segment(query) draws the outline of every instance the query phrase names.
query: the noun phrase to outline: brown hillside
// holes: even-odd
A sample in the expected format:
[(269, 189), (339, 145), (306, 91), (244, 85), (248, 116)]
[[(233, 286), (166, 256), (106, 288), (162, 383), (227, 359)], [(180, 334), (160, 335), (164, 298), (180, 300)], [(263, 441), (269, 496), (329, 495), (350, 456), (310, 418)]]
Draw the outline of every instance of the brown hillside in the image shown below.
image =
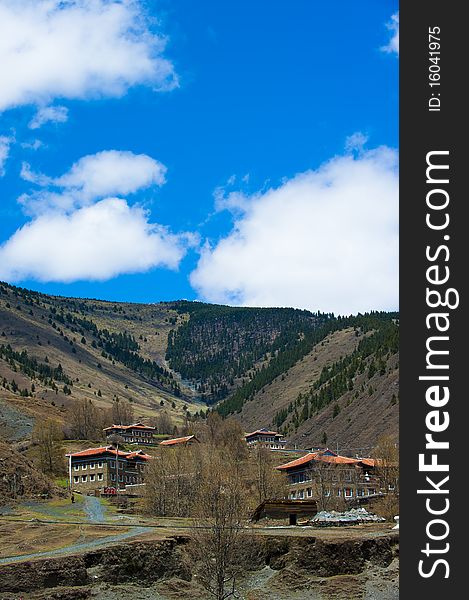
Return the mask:
[[(357, 377), (353, 390), (344, 394), (337, 402), (341, 411), (334, 417), (334, 406), (330, 405), (314, 417), (300, 425), (297, 432), (288, 435), (288, 439), (299, 447), (308, 448), (325, 445), (322, 443), (324, 431), (327, 435), (327, 445), (333, 450), (354, 455), (366, 456), (371, 452), (380, 438), (385, 435), (391, 435), (398, 439), (399, 399), (399, 380), (398, 355), (394, 355), (386, 362), (386, 373), (382, 376), (377, 373), (369, 380), (363, 375)], [(369, 386), (373, 387), (373, 393), (369, 395)], [(358, 398), (353, 397), (358, 390)], [(363, 385), (365, 390), (360, 391)]]
[(262, 427), (271, 427), (276, 413), (297, 398), (298, 394), (306, 392), (318, 378), (323, 368), (337, 361), (342, 357), (351, 353), (356, 347), (358, 342), (353, 329), (349, 328), (331, 334), (319, 344), (307, 355), (282, 376), (277, 378), (255, 395), (254, 399), (245, 403), (240, 414), (236, 415), (247, 432)]
[[(64, 372), (73, 382), (70, 395), (63, 392), (63, 383), (57, 382), (58, 391), (34, 377), (30, 377), (0, 358), (0, 431), (8, 432), (7, 440), (28, 437), (28, 427), (18, 426), (19, 432), (13, 431), (18, 420), (15, 416), (2, 416), (16, 409), (28, 417), (54, 417), (66, 423), (69, 408), (74, 401), (85, 398), (91, 400), (98, 407), (109, 408), (115, 396), (132, 401), (136, 419), (156, 416), (161, 410), (165, 410), (177, 421), (182, 421), (184, 405), (188, 403), (192, 391), (183, 387), (183, 397), (178, 398), (172, 392), (115, 360), (103, 357), (101, 348), (92, 346), (93, 337), (89, 331), (72, 332), (70, 326), (57, 321), (51, 311), (59, 313), (61, 308), (75, 316), (93, 321), (99, 329), (106, 329), (112, 332), (126, 332), (138, 341), (140, 357), (152, 359), (167, 369), (164, 359), (168, 333), (174, 325), (174, 319), (180, 322), (185, 318), (163, 305), (117, 304), (91, 300), (75, 300), (38, 295), (37, 303), (32, 303), (29, 295), (10, 291), (0, 296), (0, 344), (7, 346), (18, 352), (26, 351), (30, 357), (54, 367), (61, 365)], [(18, 387), (18, 391), (12, 392), (12, 380)], [(26, 397), (20, 394), (27, 389), (30, 395)]]

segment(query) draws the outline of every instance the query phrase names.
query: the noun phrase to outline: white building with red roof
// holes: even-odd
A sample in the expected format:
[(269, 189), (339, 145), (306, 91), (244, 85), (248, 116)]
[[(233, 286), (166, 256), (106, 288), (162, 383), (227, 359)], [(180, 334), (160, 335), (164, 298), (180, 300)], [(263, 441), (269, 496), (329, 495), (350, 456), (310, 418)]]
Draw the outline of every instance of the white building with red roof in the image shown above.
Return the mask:
[(144, 473), (147, 463), (152, 457), (141, 450), (126, 452), (118, 450), (113, 446), (103, 446), (105, 447), (92, 448), (67, 454), (69, 469), (69, 481), (71, 489), (85, 493), (92, 491), (99, 490), (104, 493), (114, 493), (119, 489), (123, 489), (128, 485), (136, 485), (144, 483)]
[(374, 470), (378, 461), (370, 458), (360, 459), (342, 456), (337, 454), (331, 450), (327, 449), (306, 454), (301, 457), (276, 467), (280, 471), (287, 475), (289, 486), (289, 499), (303, 499), (317, 498), (323, 506), (327, 503), (332, 506), (342, 501), (351, 501), (362, 502), (381, 493), (381, 483)]
[(144, 444), (148, 445), (154, 443), (154, 435), (156, 431), (155, 427), (145, 425), (140, 422), (129, 425), (119, 425), (113, 424), (112, 426), (108, 427), (103, 430), (107, 438), (117, 435), (123, 438), (126, 443)]
[(281, 434), (277, 432), (268, 430), (270, 429), (263, 428), (252, 432), (245, 435), (245, 439), (248, 446), (256, 446), (260, 445), (274, 450), (279, 450), (284, 449), (287, 443), (287, 440), (283, 439)]

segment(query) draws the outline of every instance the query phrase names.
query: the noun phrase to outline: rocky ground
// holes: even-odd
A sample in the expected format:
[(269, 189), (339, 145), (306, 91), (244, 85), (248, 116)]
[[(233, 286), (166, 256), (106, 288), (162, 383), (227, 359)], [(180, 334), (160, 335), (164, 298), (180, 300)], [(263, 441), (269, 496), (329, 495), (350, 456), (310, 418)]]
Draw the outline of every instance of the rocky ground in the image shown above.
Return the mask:
[[(239, 561), (238, 598), (246, 600), (398, 600), (398, 533), (384, 530), (378, 534), (353, 532), (349, 535), (342, 529), (337, 539), (330, 535), (325, 539), (312, 533), (308, 536), (247, 535)], [(59, 557), (0, 566), (0, 600), (22, 599), (27, 600), (72, 600), (85, 599), (108, 600), (172, 600), (188, 598), (204, 600), (208, 596), (198, 582), (190, 550), (192, 542), (189, 536), (177, 536), (157, 541), (136, 541), (65, 557)]]

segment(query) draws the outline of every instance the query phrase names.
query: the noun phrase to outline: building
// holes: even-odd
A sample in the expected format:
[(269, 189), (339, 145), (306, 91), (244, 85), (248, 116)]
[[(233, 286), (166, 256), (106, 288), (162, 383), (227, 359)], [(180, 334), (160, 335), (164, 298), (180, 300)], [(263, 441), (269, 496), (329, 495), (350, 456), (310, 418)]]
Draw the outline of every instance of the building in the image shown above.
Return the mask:
[(288, 520), (290, 525), (296, 525), (299, 518), (305, 518), (309, 519), (315, 516), (318, 512), (316, 500), (290, 500), (285, 499), (281, 500), (265, 500), (258, 506), (251, 517), (251, 521), (256, 522), (264, 518), (275, 520)]
[(290, 500), (317, 498), (323, 510), (328, 504), (330, 508), (343, 501), (353, 501), (359, 503), (370, 497), (375, 497), (383, 492), (381, 482), (376, 473), (377, 460), (371, 459), (358, 459), (341, 456), (328, 449), (321, 451), (309, 453), (302, 457), (275, 468), (286, 473), (288, 479)]
[(165, 447), (184, 446), (199, 442), (195, 435), (187, 436), (176, 438), (161, 441), (159, 445)]
[(247, 434), (245, 436), (246, 443), (250, 446), (261, 446), (269, 448), (273, 450), (280, 450), (286, 447), (287, 441), (283, 439), (281, 435), (277, 432), (271, 431), (267, 429), (263, 428)]
[(143, 484), (146, 464), (152, 458), (141, 450), (130, 452), (119, 451), (111, 445), (97, 448), (92, 448), (77, 452), (67, 454), (69, 465), (69, 481), (71, 489), (85, 493), (97, 490), (111, 490), (122, 489), (129, 485)]
[(154, 435), (156, 431), (155, 427), (148, 426), (141, 423), (137, 423), (129, 425), (113, 425), (104, 429), (105, 437), (109, 438), (115, 435), (120, 436), (127, 443), (146, 444), (146, 445), (154, 443)]

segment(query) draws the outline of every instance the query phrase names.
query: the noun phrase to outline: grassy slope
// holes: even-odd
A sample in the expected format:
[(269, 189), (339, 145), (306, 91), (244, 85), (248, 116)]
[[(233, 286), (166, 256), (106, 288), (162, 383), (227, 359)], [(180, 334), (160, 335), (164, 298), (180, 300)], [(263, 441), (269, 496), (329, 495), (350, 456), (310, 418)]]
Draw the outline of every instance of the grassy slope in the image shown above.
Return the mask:
[[(377, 373), (369, 380), (365, 373), (357, 376), (352, 390), (343, 394), (340, 398), (300, 425), (297, 429), (293, 427), (291, 420), (287, 420), (288, 431), (286, 436), (290, 443), (304, 449), (323, 446), (323, 433), (327, 433), (327, 445), (342, 452), (367, 454), (382, 435), (398, 436), (398, 402), (392, 399), (393, 395), (398, 399), (399, 391), (398, 381), (399, 377), (398, 355), (394, 355), (386, 362), (386, 372), (383, 376)], [(349, 328), (330, 335), (284, 375), (265, 387), (243, 406), (242, 411), (237, 416), (247, 431), (262, 427), (275, 427), (274, 420), (275, 414), (296, 400), (299, 394), (307, 392), (319, 377), (323, 368), (352, 353), (358, 343), (353, 330)], [(340, 412), (334, 417), (334, 404), (339, 404)], [(374, 392), (369, 394), (370, 384)]]
[[(10, 291), (8, 296), (0, 295), (0, 344), (10, 344), (15, 351), (26, 350), (30, 356), (44, 363), (46, 355), (51, 366), (62, 365), (64, 371), (74, 382), (71, 396), (64, 394), (60, 383), (58, 393), (35, 379), (33, 397), (22, 397), (0, 386), (0, 404), (11, 406), (29, 416), (42, 418), (52, 416), (64, 421), (73, 400), (85, 398), (92, 400), (97, 406), (110, 407), (115, 394), (122, 399), (133, 399), (136, 419), (153, 416), (161, 410), (160, 401), (164, 401), (164, 408), (178, 420), (182, 419), (182, 407), (187, 401), (176, 397), (169, 391), (161, 389), (145, 378), (120, 363), (101, 357), (101, 348), (92, 348), (92, 337), (85, 331), (86, 344), (81, 343), (81, 335), (67, 330), (65, 326), (58, 324), (69, 339), (75, 338), (76, 342), (73, 347), (48, 322), (51, 307), (55, 309), (67, 303), (67, 299), (40, 296), (41, 306), (27, 304), (21, 295), (16, 296)], [(89, 300), (83, 302), (90, 309), (83, 317), (93, 320), (100, 329), (106, 328), (111, 331), (126, 331), (137, 339), (142, 357), (153, 359), (165, 366), (164, 358), (169, 330), (173, 327), (168, 320), (177, 314), (163, 305), (141, 305), (121, 304), (117, 305), (126, 313), (112, 311), (113, 303)], [(14, 372), (6, 361), (0, 359), (0, 379), (6, 378), (8, 382), (14, 379), (20, 389), (31, 389), (32, 380), (20, 372)], [(174, 400), (176, 409), (170, 407)], [(101, 398), (96, 394), (101, 390)], [(74, 346), (77, 353), (71, 352)]]
[(331, 364), (352, 351), (358, 345), (352, 328), (336, 332), (327, 337), (322, 344), (317, 345), (313, 350), (281, 377), (277, 377), (271, 384), (264, 386), (261, 391), (256, 394), (253, 400), (247, 401), (238, 417), (247, 430), (253, 430), (259, 427), (271, 427), (275, 414), (281, 409), (285, 407), (301, 393), (309, 389), (319, 376), (323, 367)]

